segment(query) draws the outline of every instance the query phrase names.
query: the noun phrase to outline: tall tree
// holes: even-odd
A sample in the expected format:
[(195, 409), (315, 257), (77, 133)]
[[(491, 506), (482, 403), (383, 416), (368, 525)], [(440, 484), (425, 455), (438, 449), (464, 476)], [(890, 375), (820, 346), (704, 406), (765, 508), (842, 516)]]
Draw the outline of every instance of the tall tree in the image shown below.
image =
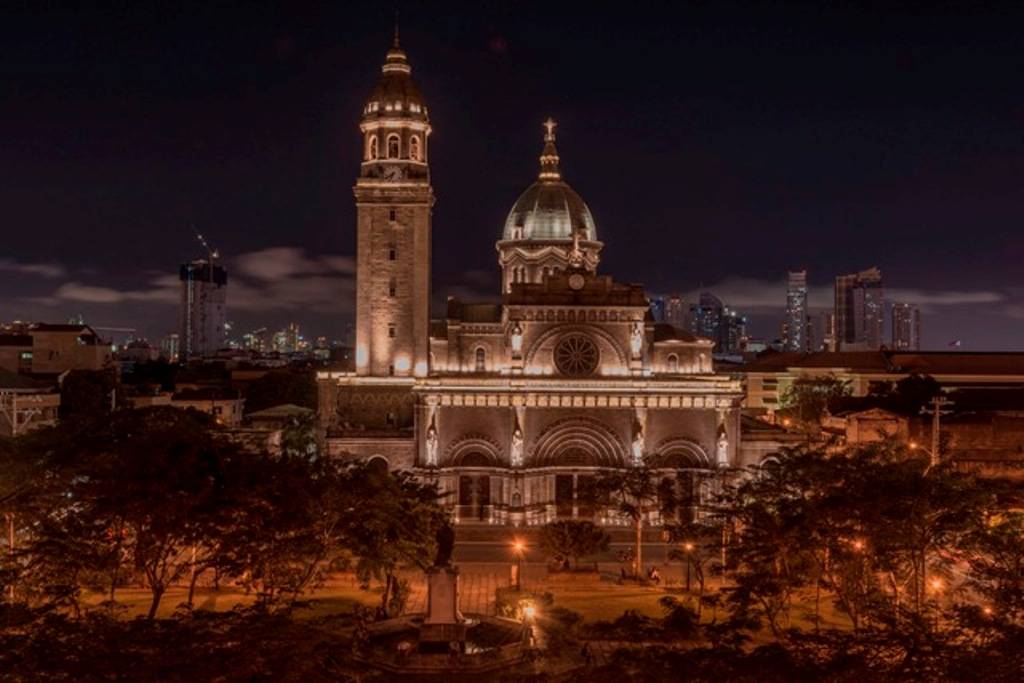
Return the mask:
[(596, 554), (607, 550), (610, 542), (610, 537), (608, 533), (590, 521), (578, 520), (563, 520), (549, 523), (540, 528), (540, 545), (547, 552), (557, 558), (571, 558), (573, 565), (578, 566), (579, 558)]
[(636, 466), (606, 471), (600, 474), (594, 483), (592, 495), (595, 499), (595, 503), (628, 518), (634, 527), (635, 535), (634, 562), (634, 577), (640, 579), (642, 569), (643, 531), (645, 517), (659, 508), (659, 504), (663, 502), (663, 496), (654, 470), (647, 463)]

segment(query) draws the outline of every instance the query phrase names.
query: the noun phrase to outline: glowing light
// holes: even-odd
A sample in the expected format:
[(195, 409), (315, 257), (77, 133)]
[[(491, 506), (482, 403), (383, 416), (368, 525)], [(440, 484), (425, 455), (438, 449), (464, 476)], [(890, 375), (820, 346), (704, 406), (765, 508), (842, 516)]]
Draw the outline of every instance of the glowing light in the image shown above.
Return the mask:
[(418, 361), (415, 365), (414, 373), (418, 377), (425, 377), (428, 373), (428, 365), (426, 361)]
[(537, 611), (535, 605), (528, 603), (523, 606), (523, 615), (525, 620), (529, 621), (534, 619)]
[(688, 552), (692, 552), (694, 549), (694, 544), (690, 542), (688, 542), (683, 545), (684, 549)]
[(859, 552), (865, 549), (865, 545), (864, 541), (858, 539), (853, 541), (852, 544), (853, 549)]
[(937, 577), (933, 577), (929, 582), (929, 587), (935, 592), (940, 592), (944, 587), (944, 583), (942, 579)]
[(524, 542), (520, 539), (515, 539), (512, 544), (513, 551), (518, 554), (522, 554), (526, 547)]
[(409, 370), (411, 365), (410, 360), (407, 356), (400, 356), (395, 358), (395, 368), (396, 372), (407, 373)]
[(357, 347), (356, 354), (356, 365), (359, 367), (365, 367), (368, 363), (368, 351), (366, 347), (361, 345)]
[(987, 616), (991, 616), (993, 613), (993, 609), (989, 606), (985, 606), (982, 608), (982, 612)]
[(912, 441), (908, 444), (908, 445), (911, 450), (916, 450), (919, 446), (918, 442)]

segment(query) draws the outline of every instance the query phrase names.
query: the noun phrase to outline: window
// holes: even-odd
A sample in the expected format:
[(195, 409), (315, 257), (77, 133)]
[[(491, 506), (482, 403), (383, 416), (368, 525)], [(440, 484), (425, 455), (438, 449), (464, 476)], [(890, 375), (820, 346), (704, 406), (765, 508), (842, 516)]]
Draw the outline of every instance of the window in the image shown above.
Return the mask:
[(394, 222), (397, 220), (397, 210), (393, 208), (392, 208), (390, 209), (389, 210), (389, 221)]
[(485, 372), (486, 368), (486, 352), (484, 348), (478, 347), (475, 353), (475, 368), (476, 372)]
[(419, 137), (414, 135), (410, 139), (409, 146), (409, 158), (414, 161), (421, 161), (420, 150), (420, 142)]
[(379, 148), (378, 139), (376, 135), (371, 135), (369, 139), (368, 150), (368, 159), (375, 160), (379, 158)]
[(388, 297), (394, 298), (396, 295), (397, 286), (395, 278), (390, 278), (388, 286)]
[(397, 250), (394, 244), (390, 244), (388, 248), (388, 261), (395, 261), (397, 257)]
[(389, 338), (395, 338), (396, 336), (396, 327), (394, 323), (388, 325), (388, 334)]
[(679, 360), (677, 354), (670, 354), (667, 358), (667, 371), (670, 373), (678, 373), (679, 369)]
[(398, 135), (393, 134), (388, 136), (387, 141), (387, 159), (396, 159), (400, 157), (400, 141)]
[(393, 364), (388, 365), (388, 372), (389, 376), (394, 376), (395, 374), (395, 368)]

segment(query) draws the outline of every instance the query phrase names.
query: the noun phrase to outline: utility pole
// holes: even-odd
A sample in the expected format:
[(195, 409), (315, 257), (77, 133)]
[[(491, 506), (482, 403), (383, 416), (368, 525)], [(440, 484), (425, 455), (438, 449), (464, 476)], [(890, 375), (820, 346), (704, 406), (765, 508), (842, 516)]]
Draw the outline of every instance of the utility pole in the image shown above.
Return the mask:
[(921, 414), (932, 416), (930, 464), (929, 467), (935, 467), (940, 463), (941, 457), (940, 449), (941, 423), (941, 416), (949, 414), (951, 410), (944, 410), (944, 407), (953, 403), (944, 396), (939, 395), (932, 399), (930, 408), (924, 407), (921, 410)]

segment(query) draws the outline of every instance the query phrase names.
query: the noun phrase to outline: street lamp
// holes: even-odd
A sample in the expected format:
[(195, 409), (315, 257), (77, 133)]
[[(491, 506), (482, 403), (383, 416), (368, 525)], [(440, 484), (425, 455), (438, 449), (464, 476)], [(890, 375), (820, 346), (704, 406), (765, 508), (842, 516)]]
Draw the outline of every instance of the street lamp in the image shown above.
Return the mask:
[(512, 570), (514, 574), (514, 582), (516, 591), (521, 591), (521, 576), (523, 555), (526, 547), (524, 542), (521, 539), (515, 538), (512, 543), (512, 551), (515, 558), (515, 564)]
[(686, 591), (689, 592), (691, 587), (691, 555), (695, 545), (691, 542), (687, 542), (683, 544), (683, 548), (686, 552), (687, 565), (686, 568)]

